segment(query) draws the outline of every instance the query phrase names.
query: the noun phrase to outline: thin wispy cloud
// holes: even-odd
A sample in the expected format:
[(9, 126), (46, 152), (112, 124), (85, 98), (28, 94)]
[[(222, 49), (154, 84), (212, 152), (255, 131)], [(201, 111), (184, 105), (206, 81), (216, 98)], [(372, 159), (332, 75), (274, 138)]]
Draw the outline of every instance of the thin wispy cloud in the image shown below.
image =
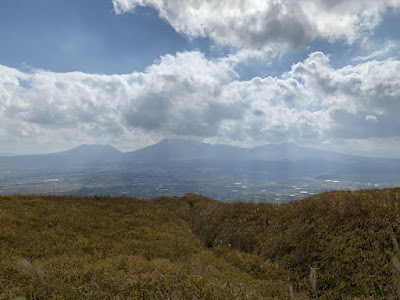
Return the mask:
[(355, 62), (366, 61), (374, 59), (378, 59), (387, 56), (392, 51), (399, 48), (397, 43), (393, 41), (388, 41), (384, 46), (383, 48), (372, 52), (372, 53), (369, 54), (364, 56), (357, 56), (352, 59)]

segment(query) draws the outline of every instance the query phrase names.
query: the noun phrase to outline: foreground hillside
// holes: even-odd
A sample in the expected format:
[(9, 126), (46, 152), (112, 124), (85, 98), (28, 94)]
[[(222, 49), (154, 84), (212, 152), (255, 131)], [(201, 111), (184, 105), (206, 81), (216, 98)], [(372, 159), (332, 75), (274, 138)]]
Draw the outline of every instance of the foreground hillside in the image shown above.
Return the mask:
[(147, 202), (129, 198), (117, 198), (99, 197), (83, 198), (44, 196), (0, 196), (0, 299), (14, 299), (21, 296), (30, 299), (68, 298), (73, 299), (306, 299), (313, 297), (324, 299), (384, 298), (395, 299), (400, 295), (400, 253), (398, 243), (400, 236), (400, 189), (348, 192), (331, 192), (283, 205), (240, 203), (229, 204), (190, 194), (183, 197), (160, 197)]

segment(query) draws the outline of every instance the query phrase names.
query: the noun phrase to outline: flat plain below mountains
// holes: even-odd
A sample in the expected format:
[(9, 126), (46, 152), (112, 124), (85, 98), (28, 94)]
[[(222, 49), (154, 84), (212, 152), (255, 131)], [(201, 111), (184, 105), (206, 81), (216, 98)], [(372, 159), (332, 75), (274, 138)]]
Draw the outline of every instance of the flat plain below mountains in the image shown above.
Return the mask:
[(8, 156), (0, 157), (0, 194), (44, 194), (89, 196), (96, 194), (116, 196), (124, 195), (139, 198), (148, 199), (163, 195), (175, 195), (182, 196), (188, 193), (194, 193), (225, 201), (244, 199), (258, 201), (283, 202), (330, 190), (352, 190), (400, 186), (400, 159), (360, 157), (302, 147), (291, 143), (273, 144), (252, 148), (243, 148), (225, 145), (214, 145), (193, 141), (166, 139), (158, 143), (135, 151), (123, 153), (108, 145), (85, 145), (63, 152), (42, 155)]

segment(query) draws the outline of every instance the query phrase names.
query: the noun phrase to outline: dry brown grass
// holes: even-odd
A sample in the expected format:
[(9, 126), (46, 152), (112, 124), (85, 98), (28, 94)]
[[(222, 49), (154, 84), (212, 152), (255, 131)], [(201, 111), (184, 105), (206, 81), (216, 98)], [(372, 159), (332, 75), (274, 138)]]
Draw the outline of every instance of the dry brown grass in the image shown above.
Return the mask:
[[(220, 246), (255, 255), (262, 261), (273, 263), (290, 274), (290, 281), (294, 283), (295, 290), (303, 292), (309, 295), (327, 299), (344, 298), (352, 299), (368, 297), (390, 299), (396, 299), (396, 291), (400, 290), (400, 273), (396, 271), (394, 255), (400, 258), (396, 241), (400, 235), (400, 189), (388, 189), (386, 190), (369, 190), (353, 192), (330, 192), (282, 205), (276, 205), (264, 203), (241, 203), (227, 204), (210, 201), (199, 201), (203, 207), (199, 208), (195, 205), (191, 209), (196, 212), (192, 218), (193, 230), (209, 248), (216, 249)], [(202, 197), (189, 195), (181, 199), (181, 206), (189, 207), (188, 201), (196, 202)], [(310, 283), (310, 270), (315, 269), (312, 278), (314, 283)], [(180, 207), (175, 209), (181, 215), (184, 209)], [(229, 259), (234, 264), (232, 255)], [(316, 285), (315, 292), (311, 285)]]
[(146, 202), (130, 198), (29, 196), (17, 195), (0, 197), (0, 299), (15, 299), (20, 296), (29, 299), (230, 299), (306, 299), (310, 297), (325, 299), (361, 299), (368, 298), (397, 299), (400, 292), (399, 250), (398, 242), (400, 234), (400, 189), (348, 192), (331, 192), (283, 205), (244, 203), (227, 204), (189, 193), (183, 197), (162, 197)]
[[(285, 277), (261, 277), (254, 274), (249, 267), (230, 262), (229, 257), (214, 253), (213, 249), (208, 249), (193, 231), (188, 221), (178, 217), (154, 202), (146, 202), (128, 198), (112, 198), (102, 197), (90, 198), (27, 196), (15, 195), (0, 197), (0, 299), (15, 299), (20, 296), (29, 299), (188, 299), (284, 299), (290, 296)], [(295, 293), (301, 298), (301, 294)]]

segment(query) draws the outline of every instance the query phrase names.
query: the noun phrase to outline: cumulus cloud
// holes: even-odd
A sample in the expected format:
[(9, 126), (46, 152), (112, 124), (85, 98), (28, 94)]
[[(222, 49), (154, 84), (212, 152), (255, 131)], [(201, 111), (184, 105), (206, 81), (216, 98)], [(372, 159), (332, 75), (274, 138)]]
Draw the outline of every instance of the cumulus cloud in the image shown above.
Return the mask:
[(140, 141), (152, 141), (165, 136), (177, 136), (246, 144), (274, 142), (303, 139), (326, 141), (332, 139), (399, 138), (400, 134), (400, 61), (395, 60), (373, 61), (337, 68), (333, 67), (328, 56), (320, 52), (313, 53), (306, 59), (292, 66), (291, 70), (278, 77), (253, 78), (242, 82), (234, 71), (237, 60), (224, 58), (209, 60), (199, 52), (183, 52), (174, 56), (167, 55), (143, 72), (121, 75), (84, 74), (80, 72), (60, 73), (38, 70), (27, 72), (0, 66), (0, 116), (2, 123), (0, 140), (12, 139), (23, 140), (34, 139), (44, 141), (85, 141), (110, 142), (115, 145)]
[(139, 6), (148, 6), (157, 10), (161, 18), (165, 20), (177, 31), (189, 37), (209, 37), (219, 44), (242, 48), (257, 49), (268, 48), (276, 44), (285, 44), (293, 46), (297, 46), (308, 40), (322, 38), (332, 41), (340, 39), (350, 43), (374, 29), (380, 23), (382, 14), (388, 9), (395, 9), (400, 7), (400, 0), (366, 0), (362, 1), (356, 0), (339, 1), (327, 0), (244, 0), (150, 0), (112, 0), (115, 12), (119, 14), (132, 11)]
[[(329, 110), (331, 127), (326, 134), (336, 137), (355, 138), (399, 136), (400, 122), (397, 116), (400, 106), (400, 62), (390, 59), (383, 61), (372, 61), (353, 66), (348, 66), (335, 70), (329, 65), (329, 58), (321, 53), (313, 53), (307, 61), (294, 65), (289, 75), (301, 81), (315, 94), (324, 99), (320, 102)], [(376, 117), (376, 122), (370, 122), (372, 115)]]
[(378, 120), (378, 118), (376, 116), (372, 115), (368, 115), (364, 118), (368, 121), (372, 121), (377, 122)]

